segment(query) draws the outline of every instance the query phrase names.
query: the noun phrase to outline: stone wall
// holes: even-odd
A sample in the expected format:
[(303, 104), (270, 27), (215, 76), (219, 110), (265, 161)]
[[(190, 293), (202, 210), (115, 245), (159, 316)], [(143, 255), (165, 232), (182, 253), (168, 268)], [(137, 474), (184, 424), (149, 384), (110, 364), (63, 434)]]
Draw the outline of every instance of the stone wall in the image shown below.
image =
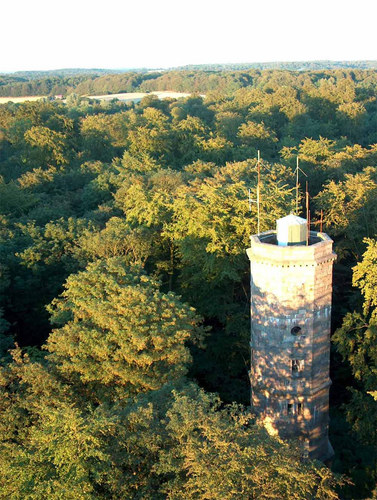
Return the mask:
[(283, 247), (267, 243), (271, 231), (251, 238), (251, 246), (247, 251), (251, 264), (251, 365), (252, 405), (255, 412), (268, 421), (282, 436), (302, 439), (312, 457), (326, 459), (331, 452), (328, 441), (328, 393), (331, 382), (329, 376), (330, 329), (333, 261), (336, 257), (332, 250), (332, 240), (325, 234), (311, 232), (311, 236), (318, 242), (313, 244)]

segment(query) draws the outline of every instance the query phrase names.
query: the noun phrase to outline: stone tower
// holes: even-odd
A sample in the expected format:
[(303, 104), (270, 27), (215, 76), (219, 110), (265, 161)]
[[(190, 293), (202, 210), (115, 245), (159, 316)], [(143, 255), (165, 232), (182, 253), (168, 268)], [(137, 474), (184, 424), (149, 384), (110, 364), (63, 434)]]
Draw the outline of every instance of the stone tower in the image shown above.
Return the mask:
[(252, 406), (255, 413), (272, 429), (278, 432), (281, 437), (301, 439), (308, 456), (326, 461), (333, 453), (328, 438), (329, 389), (331, 382), (329, 375), (330, 331), (332, 287), (332, 267), (336, 256), (332, 249), (332, 241), (326, 234), (312, 231), (307, 239), (307, 221), (292, 214), (277, 221), (277, 231), (268, 231), (251, 237), (251, 246), (247, 251), (251, 264), (251, 364)]

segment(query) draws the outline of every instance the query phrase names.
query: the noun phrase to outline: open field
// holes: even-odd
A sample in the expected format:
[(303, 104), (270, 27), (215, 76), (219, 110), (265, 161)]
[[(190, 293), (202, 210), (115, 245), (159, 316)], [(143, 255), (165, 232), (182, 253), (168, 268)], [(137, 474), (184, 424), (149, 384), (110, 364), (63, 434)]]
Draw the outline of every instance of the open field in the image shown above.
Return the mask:
[(146, 93), (139, 92), (131, 93), (123, 93), (107, 95), (97, 95), (85, 96), (92, 99), (96, 99), (100, 100), (109, 101), (113, 99), (118, 99), (125, 102), (138, 102), (144, 97), (148, 95), (155, 95), (161, 99), (170, 98), (175, 98), (175, 99), (187, 97), (191, 95), (190, 93), (175, 92), (169, 91), (152, 91), (154, 92)]
[[(168, 91), (152, 91), (154, 92), (146, 93), (139, 92), (129, 93), (110, 94), (102, 95), (96, 95), (84, 96), (91, 99), (96, 99), (104, 101), (110, 101), (114, 99), (117, 99), (124, 102), (139, 102), (144, 97), (148, 95), (156, 95), (159, 99), (172, 98), (176, 99), (188, 97), (192, 94), (187, 93)], [(48, 96), (26, 96), (22, 97), (0, 97), (0, 105), (8, 102), (21, 103), (27, 101), (34, 101), (42, 99)]]
[(0, 97), (0, 104), (4, 104), (8, 102), (21, 103), (21, 102), (30, 101), (34, 101), (42, 99), (48, 96), (26, 96), (24, 97)]

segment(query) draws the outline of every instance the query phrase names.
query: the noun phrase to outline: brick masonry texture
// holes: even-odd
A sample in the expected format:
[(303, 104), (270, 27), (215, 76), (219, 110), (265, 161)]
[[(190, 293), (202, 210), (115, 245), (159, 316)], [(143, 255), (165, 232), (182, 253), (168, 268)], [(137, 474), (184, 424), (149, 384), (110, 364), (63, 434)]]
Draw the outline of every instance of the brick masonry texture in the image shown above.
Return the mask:
[(256, 414), (283, 437), (298, 438), (309, 456), (323, 460), (330, 458), (332, 451), (328, 438), (328, 404), (330, 380), (329, 371), (330, 335), (333, 261), (337, 258), (332, 249), (332, 240), (324, 233), (310, 232), (314, 244), (283, 247), (268, 242), (274, 234), (273, 230), (251, 238), (251, 245), (247, 252), (251, 266), (251, 366), (250, 375), (252, 390), (252, 407)]

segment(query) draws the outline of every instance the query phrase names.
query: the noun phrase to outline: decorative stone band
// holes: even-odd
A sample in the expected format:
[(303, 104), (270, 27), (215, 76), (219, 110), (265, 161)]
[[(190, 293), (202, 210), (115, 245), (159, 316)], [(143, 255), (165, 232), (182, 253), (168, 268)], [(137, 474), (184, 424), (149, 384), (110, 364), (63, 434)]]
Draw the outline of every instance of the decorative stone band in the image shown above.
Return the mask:
[[(259, 260), (258, 258), (258, 263), (259, 263), (273, 267), (289, 268), (294, 267), (317, 267), (336, 260), (336, 255), (337, 254), (333, 253), (331, 258), (320, 261), (312, 262), (302, 262), (288, 263), (282, 264), (276, 263), (275, 261), (263, 260)], [(247, 254), (250, 260), (257, 261), (253, 257), (249, 252), (250, 249), (248, 249)]]
[(332, 250), (332, 245), (333, 241), (324, 233), (311, 231), (310, 236), (312, 243), (308, 245), (280, 246), (274, 243), (276, 236), (276, 231), (269, 231), (256, 235), (251, 236), (251, 246), (246, 250), (250, 261), (272, 266), (285, 267), (298, 267), (317, 266), (336, 260), (336, 255)]

